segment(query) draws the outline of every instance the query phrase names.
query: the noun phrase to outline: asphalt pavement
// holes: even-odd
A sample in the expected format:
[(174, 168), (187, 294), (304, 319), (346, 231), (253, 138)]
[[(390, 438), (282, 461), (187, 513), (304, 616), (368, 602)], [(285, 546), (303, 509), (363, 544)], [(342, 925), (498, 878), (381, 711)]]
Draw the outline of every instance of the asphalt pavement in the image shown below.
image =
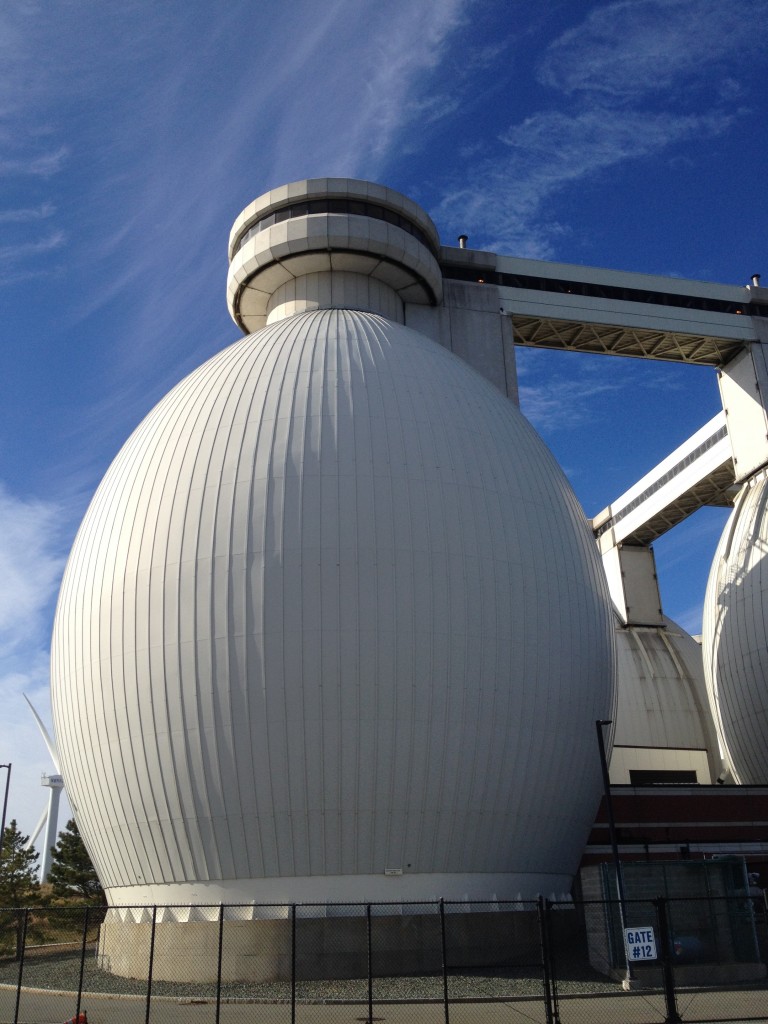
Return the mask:
[[(148, 1018), (145, 998), (84, 993), (80, 1008), (87, 1012), (87, 1024), (216, 1024), (216, 1001), (191, 1001), (165, 997), (153, 997)], [(628, 993), (560, 998), (558, 1010), (561, 1024), (663, 1024), (667, 1015), (662, 993), (635, 991)], [(714, 990), (700, 989), (678, 993), (678, 1011), (685, 1024), (701, 1021), (728, 1021), (740, 1024), (747, 1021), (768, 1020), (768, 993), (763, 989)], [(495, 1002), (453, 1002), (449, 1004), (449, 1024), (547, 1024), (543, 1000), (522, 998)], [(17, 1024), (62, 1024), (74, 1017), (77, 1007), (75, 994), (24, 989), (19, 1000)], [(326, 1003), (297, 1003), (294, 1024), (366, 1024), (370, 1021), (367, 1003)], [(292, 1024), (290, 1003), (225, 1002), (220, 1005), (219, 1024)], [(374, 1003), (372, 1024), (446, 1024), (443, 1003), (381, 1003)], [(14, 1024), (16, 1011), (16, 989), (0, 986), (0, 1024)]]

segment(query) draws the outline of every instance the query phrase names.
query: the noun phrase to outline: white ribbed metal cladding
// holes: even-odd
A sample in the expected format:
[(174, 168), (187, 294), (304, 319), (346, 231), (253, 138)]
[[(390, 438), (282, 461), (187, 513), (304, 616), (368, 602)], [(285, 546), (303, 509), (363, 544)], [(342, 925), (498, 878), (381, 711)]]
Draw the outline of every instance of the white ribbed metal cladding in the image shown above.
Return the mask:
[[(436, 892), (461, 897), (466, 890), (508, 897), (551, 876), (554, 889), (575, 869), (601, 792), (593, 722), (613, 713), (613, 627), (605, 580), (591, 533), (558, 465), (517, 409), (462, 362), (415, 332), (371, 314), (322, 309), (280, 321), (218, 354), (179, 384), (140, 425), (111, 466), (82, 524), (63, 581), (51, 647), (54, 720), (68, 791), (103, 884), (131, 903), (157, 897), (160, 884), (169, 902), (203, 882), (207, 903), (237, 892), (259, 900), (286, 896), (258, 879), (297, 879), (302, 898), (325, 898), (327, 876), (364, 877), (369, 899), (436, 894), (430, 876), (452, 879)], [(343, 878), (336, 892), (361, 898)], [(402, 869), (403, 877), (383, 879), (386, 868)]]
[(696, 768), (699, 783), (714, 783), (722, 770), (715, 727), (708, 702), (700, 645), (676, 623), (664, 616), (664, 626), (660, 628), (619, 625), (617, 629), (617, 657), (618, 661), (616, 726), (611, 761), (611, 780), (618, 784), (630, 782), (629, 771), (633, 769), (674, 770)]
[(710, 701), (724, 751), (735, 780), (742, 785), (768, 783), (768, 598), (768, 566), (764, 555), (768, 544), (768, 478), (764, 470), (743, 486), (722, 535), (709, 576), (704, 609), (703, 634), (704, 663)]

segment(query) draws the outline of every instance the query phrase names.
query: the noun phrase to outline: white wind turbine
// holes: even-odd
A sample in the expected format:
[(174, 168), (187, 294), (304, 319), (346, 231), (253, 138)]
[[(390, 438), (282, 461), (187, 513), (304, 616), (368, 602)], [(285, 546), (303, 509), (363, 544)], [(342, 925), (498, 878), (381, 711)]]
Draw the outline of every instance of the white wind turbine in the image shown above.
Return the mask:
[(41, 784), (50, 789), (48, 805), (42, 814), (25, 848), (31, 849), (45, 824), (45, 836), (40, 866), (39, 879), (41, 883), (46, 881), (51, 865), (51, 849), (56, 843), (60, 795), (65, 785), (61, 774), (58, 754), (55, 743), (28, 697), (24, 696), (34, 716), (55, 768), (55, 774), (42, 773)]

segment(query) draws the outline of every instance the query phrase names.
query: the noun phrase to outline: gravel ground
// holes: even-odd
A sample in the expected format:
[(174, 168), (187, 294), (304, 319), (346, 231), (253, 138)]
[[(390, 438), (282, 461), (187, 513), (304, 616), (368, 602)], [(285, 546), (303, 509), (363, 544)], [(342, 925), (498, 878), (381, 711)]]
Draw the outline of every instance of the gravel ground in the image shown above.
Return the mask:
[[(540, 971), (537, 967), (503, 971), (478, 969), (450, 972), (449, 981), (449, 999), (497, 999), (506, 997), (543, 996), (543, 986)], [(24, 966), (23, 983), (24, 987), (68, 991), (77, 989), (80, 969), (80, 956), (68, 953), (31, 957)], [(442, 999), (442, 975), (374, 978), (373, 992), (375, 1000), (419, 1000)], [(367, 1000), (368, 994), (366, 979), (297, 981), (297, 999), (308, 1002)], [(122, 978), (99, 969), (90, 954), (85, 961), (83, 991), (145, 996), (147, 989), (146, 981)], [(290, 982), (223, 984), (221, 998), (225, 1001), (290, 1001)], [(583, 977), (570, 976), (558, 981), (558, 989), (561, 995), (615, 992), (620, 990), (620, 985), (588, 970), (579, 972)], [(216, 996), (216, 985), (153, 981), (152, 994), (184, 1000), (213, 1000)], [(0, 964), (0, 984), (17, 985), (19, 964), (4, 959)]]

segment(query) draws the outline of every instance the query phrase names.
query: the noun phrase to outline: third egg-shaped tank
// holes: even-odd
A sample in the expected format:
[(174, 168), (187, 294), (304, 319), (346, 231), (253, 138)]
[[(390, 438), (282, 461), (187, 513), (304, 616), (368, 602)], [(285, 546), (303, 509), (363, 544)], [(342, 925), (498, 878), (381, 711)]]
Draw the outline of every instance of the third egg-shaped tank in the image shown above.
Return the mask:
[(761, 785), (768, 783), (768, 589), (768, 570), (765, 554), (768, 544), (768, 479), (762, 472), (743, 486), (725, 528), (716, 552), (707, 586), (703, 624), (704, 663), (710, 702), (727, 763), (737, 783)]

